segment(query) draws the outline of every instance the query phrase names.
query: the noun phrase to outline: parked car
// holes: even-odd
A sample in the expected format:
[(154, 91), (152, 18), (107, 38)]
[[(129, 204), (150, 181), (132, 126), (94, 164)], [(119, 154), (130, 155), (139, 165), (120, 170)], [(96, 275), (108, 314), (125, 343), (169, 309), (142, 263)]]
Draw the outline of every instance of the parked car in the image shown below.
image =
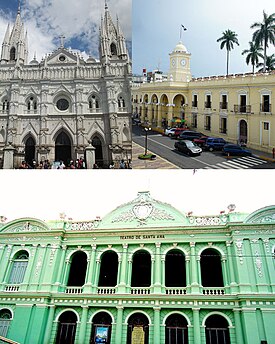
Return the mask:
[(173, 127), (174, 128), (168, 127), (169, 128), (165, 129), (164, 135), (171, 137), (173, 137), (177, 128)]
[(227, 142), (222, 138), (216, 138), (210, 137), (206, 140), (205, 145), (205, 149), (209, 150), (210, 151), (218, 150), (222, 150), (222, 149)]
[(206, 141), (208, 138), (208, 136), (200, 136), (202, 137), (195, 138), (194, 137), (193, 142), (197, 144), (198, 146), (202, 147), (204, 146)]
[(194, 131), (188, 130), (183, 131), (179, 136), (178, 139), (183, 140), (189, 140), (193, 141), (193, 139), (203, 137), (201, 136), (205, 136), (202, 133)]
[(246, 156), (250, 156), (252, 155), (251, 151), (237, 144), (225, 144), (222, 150), (223, 152), (223, 154), (229, 155)]
[(197, 145), (193, 142), (189, 140), (181, 140), (175, 142), (174, 147), (179, 151), (189, 155), (200, 155), (202, 151), (202, 149)]
[(178, 138), (182, 132), (188, 130), (188, 127), (183, 127), (179, 128), (176, 128), (174, 135), (174, 138)]

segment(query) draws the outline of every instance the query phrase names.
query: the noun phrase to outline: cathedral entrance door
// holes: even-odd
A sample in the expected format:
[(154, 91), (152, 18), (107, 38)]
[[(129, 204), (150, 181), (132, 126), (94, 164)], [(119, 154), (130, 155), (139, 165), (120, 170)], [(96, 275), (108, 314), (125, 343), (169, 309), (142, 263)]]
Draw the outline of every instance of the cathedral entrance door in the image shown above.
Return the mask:
[(55, 161), (63, 161), (65, 165), (68, 165), (72, 157), (71, 154), (71, 142), (69, 137), (65, 132), (61, 132), (57, 137), (56, 139), (55, 146)]
[(33, 164), (33, 160), (35, 160), (35, 142), (33, 138), (31, 137), (30, 137), (26, 140), (25, 147), (25, 160), (28, 164), (32, 166)]
[(96, 147), (95, 148), (95, 160), (96, 164), (100, 167), (102, 167), (104, 163), (103, 158), (102, 143), (99, 137), (95, 136), (92, 140), (92, 146)]
[(149, 325), (147, 317), (144, 314), (140, 313), (134, 313), (129, 319), (128, 323), (127, 340), (127, 344), (148, 344), (149, 336)]

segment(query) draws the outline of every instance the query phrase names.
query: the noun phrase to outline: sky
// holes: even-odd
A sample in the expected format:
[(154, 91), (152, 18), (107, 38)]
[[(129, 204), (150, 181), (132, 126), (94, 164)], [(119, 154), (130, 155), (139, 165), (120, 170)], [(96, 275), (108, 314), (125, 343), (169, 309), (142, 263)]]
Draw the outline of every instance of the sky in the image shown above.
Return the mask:
[[(221, 50), (217, 39), (221, 37), (223, 32), (228, 29), (237, 33), (240, 46), (235, 45), (230, 54), (229, 73), (237, 73), (250, 72), (253, 68), (245, 64), (245, 56), (241, 55), (242, 51), (249, 48), (249, 42), (252, 38), (253, 30), (249, 27), (256, 22), (262, 22), (264, 9), (269, 15), (275, 12), (275, 5), (274, 0), (204, 0), (133, 0), (133, 17), (132, 21), (133, 31), (133, 72), (141, 75), (143, 67), (150, 71), (157, 69), (167, 72), (169, 67), (169, 55), (173, 50), (180, 39), (180, 28), (182, 24), (188, 29), (182, 32), (181, 40), (191, 55), (191, 74), (196, 77), (226, 74), (226, 49)], [(269, 54), (275, 53), (274, 47), (269, 50)]]
[(227, 212), (229, 204), (236, 204), (236, 212), (249, 213), (266, 206), (275, 205), (275, 193), (274, 170), (198, 170), (194, 173), (190, 170), (167, 170), (42, 170), (0, 170), (1, 195), (0, 200), (0, 216), (5, 216), (9, 221), (24, 217), (33, 217), (42, 220), (58, 220), (61, 213), (76, 221), (94, 220), (97, 216), (102, 218), (119, 206), (135, 199), (139, 191), (149, 191), (153, 199), (170, 204), (185, 214), (192, 211), (194, 215), (217, 215), (222, 211)]
[[(100, 23), (101, 15), (104, 14), (105, 0), (83, 0), (79, 1), (71, 0), (21, 0), (21, 10), (23, 22), (28, 33), (29, 49), (29, 60), (31, 60), (35, 54), (39, 62), (46, 53), (50, 53), (59, 47), (59, 36), (65, 35), (65, 47), (80, 50), (86, 59), (89, 55), (98, 58), (98, 41), (99, 35), (98, 26)], [(132, 30), (131, 25), (131, 14), (132, 0), (107, 0), (110, 13), (115, 24), (118, 15), (122, 30), (127, 40), (131, 41)], [(8, 23), (14, 25), (18, 7), (18, 0), (0, 0), (0, 44), (2, 44)]]

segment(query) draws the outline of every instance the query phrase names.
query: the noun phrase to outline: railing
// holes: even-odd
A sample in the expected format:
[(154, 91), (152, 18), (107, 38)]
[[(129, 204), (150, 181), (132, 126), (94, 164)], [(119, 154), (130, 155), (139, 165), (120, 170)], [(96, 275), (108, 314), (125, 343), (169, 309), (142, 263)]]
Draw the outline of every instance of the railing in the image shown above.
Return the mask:
[(21, 344), (18, 342), (16, 342), (7, 338), (0, 336), (0, 344), (4, 343), (15, 344)]
[(150, 293), (150, 288), (131, 288), (131, 294), (138, 295), (149, 295)]
[(251, 113), (251, 105), (234, 105), (234, 112), (237, 113)]
[(220, 102), (220, 110), (227, 110), (228, 108), (228, 103), (226, 102)]
[(192, 106), (193, 108), (197, 108), (198, 106), (198, 102), (196, 101), (192, 101)]
[(19, 285), (8, 285), (5, 287), (5, 291), (10, 292), (18, 292), (19, 290)]
[(203, 294), (206, 295), (224, 295), (225, 293), (225, 289), (223, 288), (203, 288)]
[(186, 289), (184, 288), (166, 288), (166, 295), (186, 295)]
[(90, 113), (102, 113), (102, 108), (89, 108)]
[(111, 287), (98, 287), (97, 292), (99, 294), (115, 294), (116, 289)]
[(70, 294), (81, 294), (83, 291), (83, 287), (67, 287), (65, 291), (65, 293)]
[(205, 109), (211, 109), (211, 102), (206, 101), (205, 104)]
[(271, 112), (271, 104), (263, 103), (261, 103), (260, 106), (260, 112)]

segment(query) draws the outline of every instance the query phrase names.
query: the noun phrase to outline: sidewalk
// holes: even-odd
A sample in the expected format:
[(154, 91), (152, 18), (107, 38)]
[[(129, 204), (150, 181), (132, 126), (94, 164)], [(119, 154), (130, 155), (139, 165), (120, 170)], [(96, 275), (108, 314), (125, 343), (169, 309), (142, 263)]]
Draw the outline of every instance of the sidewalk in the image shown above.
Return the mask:
[[(138, 159), (139, 155), (144, 153), (144, 148), (134, 142), (132, 142), (132, 168), (135, 169), (180, 169), (179, 167), (161, 157), (157, 156), (156, 160), (142, 160)], [(253, 155), (253, 156), (266, 161), (275, 163), (275, 158), (274, 160), (272, 154), (263, 152), (261, 151), (250, 149)], [(151, 154), (153, 152), (147, 151)]]
[[(157, 156), (156, 160), (142, 160), (138, 159), (139, 155), (144, 153), (144, 148), (134, 142), (132, 142), (132, 168), (135, 169), (179, 169), (179, 167), (162, 158), (158, 156)], [(153, 153), (149, 151), (148, 151), (148, 153)]]

